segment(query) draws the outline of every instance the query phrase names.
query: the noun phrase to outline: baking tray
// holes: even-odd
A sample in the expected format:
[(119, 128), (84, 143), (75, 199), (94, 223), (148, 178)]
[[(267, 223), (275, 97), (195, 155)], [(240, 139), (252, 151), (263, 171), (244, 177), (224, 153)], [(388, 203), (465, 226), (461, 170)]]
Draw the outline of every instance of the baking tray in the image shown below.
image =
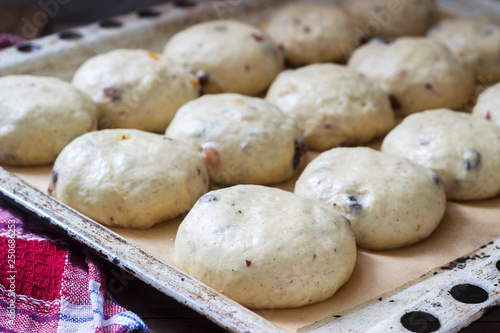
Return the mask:
[[(51, 166), (30, 168), (0, 168), (0, 196), (14, 205), (39, 217), (45, 222), (61, 230), (70, 237), (169, 296), (201, 313), (222, 327), (233, 332), (325, 332), (340, 331), (363, 332), (409, 331), (404, 325), (419, 325), (415, 330), (435, 328), (438, 320), (440, 331), (457, 331), (480, 317), (488, 307), (499, 305), (500, 251), (500, 198), (468, 203), (448, 202), (446, 215), (439, 227), (427, 240), (406, 248), (388, 251), (376, 251), (358, 250), (358, 263), (349, 282), (330, 299), (321, 303), (296, 309), (271, 309), (252, 311), (231, 300), (177, 269), (172, 259), (175, 233), (182, 218), (162, 223), (148, 230), (132, 230), (104, 227), (45, 194)], [(182, 1), (166, 4), (35, 40), (18, 48), (14, 47), (0, 52), (0, 75), (15, 74), (50, 75), (70, 79), (75, 69), (90, 56), (120, 47), (138, 47), (160, 51), (170, 36), (180, 29), (200, 21), (221, 18), (235, 18), (254, 24), (262, 23), (277, 7), (293, 1), (253, 1), (232, 0), (194, 2)], [(445, 0), (439, 2), (443, 11), (452, 15), (468, 15), (500, 13), (500, 4), (490, 1)], [(475, 304), (459, 302), (451, 296), (468, 293), (470, 285), (480, 286), (486, 293), (487, 299)], [(288, 190), (293, 190), (294, 179), (276, 186)], [(380, 145), (380, 140), (369, 145), (376, 148)], [(312, 159), (317, 153), (309, 152), (307, 158)]]

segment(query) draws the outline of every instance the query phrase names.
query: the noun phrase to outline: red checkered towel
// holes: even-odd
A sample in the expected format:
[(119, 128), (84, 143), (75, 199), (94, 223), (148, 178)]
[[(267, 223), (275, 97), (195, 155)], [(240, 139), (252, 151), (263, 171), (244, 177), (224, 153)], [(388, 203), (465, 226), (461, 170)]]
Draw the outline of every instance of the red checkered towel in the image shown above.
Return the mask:
[(106, 290), (105, 278), (99, 268), (88, 258), (82, 258), (75, 254), (63, 240), (55, 240), (29, 232), (22, 221), (29, 222), (29, 217), (8, 206), (0, 198), (0, 332), (113, 332), (150, 332), (137, 315), (128, 311), (116, 303)]
[(24, 43), (25, 43), (25, 41), (14, 36), (8, 34), (2, 33), (0, 33), (0, 50), (7, 47), (15, 45), (20, 45)]

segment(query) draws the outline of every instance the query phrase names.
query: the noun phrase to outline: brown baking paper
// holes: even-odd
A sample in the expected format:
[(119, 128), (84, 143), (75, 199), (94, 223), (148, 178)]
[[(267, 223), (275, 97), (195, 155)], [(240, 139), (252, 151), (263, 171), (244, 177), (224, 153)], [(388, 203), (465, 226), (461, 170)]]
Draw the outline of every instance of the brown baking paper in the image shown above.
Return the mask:
[[(469, 202), (448, 202), (445, 215), (439, 226), (431, 236), (418, 244), (403, 248), (385, 251), (373, 251), (358, 249), (358, 257), (354, 271), (349, 281), (330, 299), (321, 303), (294, 309), (270, 309), (254, 311), (260, 315), (286, 331), (291, 332), (326, 317), (360, 304), (410, 281), (437, 267), (444, 266), (461, 256), (465, 255), (500, 236), (500, 196), (490, 200)], [(110, 228), (118, 234), (174, 266), (174, 242), (177, 229), (183, 217), (164, 222), (145, 230), (117, 228)], [(32, 168), (4, 168), (46, 193), (51, 166)], [(295, 182), (301, 170), (291, 181), (275, 186), (292, 192)], [(309, 161), (318, 154), (310, 151), (307, 156)], [(379, 148), (380, 140), (370, 145), (375, 148)]]

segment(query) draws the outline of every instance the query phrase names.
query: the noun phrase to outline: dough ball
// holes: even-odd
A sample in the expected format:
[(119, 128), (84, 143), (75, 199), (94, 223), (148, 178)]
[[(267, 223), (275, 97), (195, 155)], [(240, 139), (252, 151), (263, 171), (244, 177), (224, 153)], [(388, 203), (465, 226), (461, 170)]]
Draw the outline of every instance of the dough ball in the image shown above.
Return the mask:
[(200, 196), (208, 190), (208, 174), (202, 158), (189, 146), (179, 141), (156, 134), (132, 129), (109, 129), (86, 134), (72, 141), (57, 158), (50, 177), (49, 193), (64, 203), (97, 221), (106, 225), (135, 228), (147, 228), (159, 222), (171, 219), (189, 210)]
[(232, 20), (217, 20), (197, 24), (175, 34), (167, 43), (164, 50), (164, 54), (175, 61), (191, 67), (196, 71), (201, 71), (205, 81), (203, 87), (204, 93), (213, 93), (230, 92), (248, 95), (256, 95), (264, 91), (283, 68), (283, 55), (269, 37), (258, 29), (248, 24)]
[(367, 39), (378, 36), (387, 37), (412, 36), (424, 35), (429, 28), (439, 19), (439, 9), (435, 0), (405, 0), (401, 1), (385, 0), (349, 0), (344, 2), (345, 8), (357, 21), (357, 33)]
[(320, 202), (332, 209), (339, 211), (351, 221), (357, 244), (362, 247), (374, 250), (391, 249), (413, 244), (429, 236), (439, 224), (445, 212), (446, 200), (443, 184), (439, 176), (434, 172), (401, 156), (387, 154), (365, 147), (355, 148), (336, 148), (322, 153), (309, 164), (299, 178), (295, 187), (295, 193)]
[(352, 69), (344, 66), (332, 64), (314, 64), (297, 69), (282, 72), (272, 84), (265, 99), (278, 106), (286, 113), (292, 117), (306, 140), (309, 147), (315, 150), (323, 150), (342, 145), (353, 145), (367, 143), (375, 137), (385, 134), (394, 126), (394, 114), (386, 93), (373, 81)]
[(443, 43), (459, 58), (474, 69), (477, 78), (479, 82), (492, 83), (500, 81), (500, 22), (498, 18), (479, 17), (467, 18), (466, 17), (443, 20), (429, 31), (428, 35), (433, 38)]
[(430, 110), (407, 117), (385, 137), (381, 149), (385, 152), (404, 156), (435, 171), (443, 180), (447, 197), (451, 200), (477, 200), (491, 198), (500, 193), (500, 128), (487, 120), (466, 113), (453, 111), (446, 109)]
[(349, 278), (356, 262), (356, 249), (355, 240), (348, 221), (344, 216), (313, 201), (283, 190), (255, 185), (241, 185), (211, 192), (201, 197), (179, 227), (175, 241), (176, 262), (182, 270), (243, 305), (252, 308), (289, 308), (312, 304), (330, 298)]
[(34, 166), (52, 163), (63, 148), (73, 139), (87, 132), (97, 129), (98, 110), (94, 102), (86, 95), (68, 83), (57, 78), (25, 75), (14, 75), (0, 77), (0, 165)]
[(306, 144), (296, 129), (293, 120), (275, 106), (259, 98), (230, 93), (211, 95), (205, 95), (181, 107), (166, 132), (167, 136), (186, 142), (196, 149), (201, 149), (212, 181), (221, 185), (231, 185), (247, 183), (260, 184), (278, 183), (290, 178), (305, 158)]
[(393, 106), (396, 112), (405, 115), (430, 109), (446, 107), (453, 108), (461, 107), (474, 92), (475, 82), (472, 70), (456, 58), (445, 45), (433, 39), (422, 37), (409, 37), (389, 41), (378, 38), (369, 43), (362, 46), (355, 51), (349, 61), (349, 66), (378, 82), (389, 95)]
[(293, 3), (278, 10), (270, 19), (266, 31), (273, 40), (284, 50), (285, 56), (289, 63), (295, 66), (314, 63), (334, 61), (339, 62), (346, 62), (352, 50), (359, 45), (360, 41), (355, 39), (355, 27), (350, 16), (337, 6), (317, 3)]
[(77, 87), (88, 94), (99, 106), (101, 114), (99, 122), (100, 128), (132, 128), (159, 133), (163, 133), (179, 107), (199, 96), (199, 83), (197, 78), (191, 74), (181, 65), (162, 58), (156, 53), (138, 49), (119, 49), (90, 58), (76, 71), (72, 83)]
[(500, 126), (500, 82), (483, 91), (479, 96), (477, 102), (472, 111), (473, 116), (478, 116), (490, 121), (496, 125)]

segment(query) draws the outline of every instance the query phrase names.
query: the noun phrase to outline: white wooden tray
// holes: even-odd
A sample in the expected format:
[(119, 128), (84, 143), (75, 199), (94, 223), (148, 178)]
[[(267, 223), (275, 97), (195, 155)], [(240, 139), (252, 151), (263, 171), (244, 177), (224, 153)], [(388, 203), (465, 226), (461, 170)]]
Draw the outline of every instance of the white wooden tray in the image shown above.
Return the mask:
[[(369, 332), (455, 332), (473, 322), (489, 307), (499, 305), (500, 253), (500, 198), (464, 204), (449, 202), (444, 221), (429, 240), (401, 250), (376, 252), (360, 250), (358, 263), (352, 278), (332, 299), (317, 305), (291, 310), (269, 310), (252, 311), (245, 308), (177, 269), (171, 259), (173, 238), (150, 240), (146, 231), (132, 231), (116, 228), (112, 230), (97, 223), (43, 193), (46, 185), (44, 176), (51, 170), (49, 166), (38, 168), (0, 168), (0, 197), (64, 232), (70, 237), (169, 296), (205, 315), (211, 320), (232, 332), (331, 332), (336, 331)], [(13, 47), (0, 52), (0, 75), (17, 74), (50, 75), (70, 79), (78, 66), (91, 56), (120, 47), (137, 47), (160, 51), (170, 36), (177, 31), (196, 22), (219, 18), (236, 18), (255, 24), (265, 20), (273, 10), (291, 0), (257, 1), (229, 0), (192, 3), (184, 1), (157, 6), (148, 12), (134, 13), (35, 40), (20, 48)], [(453, 15), (500, 14), (500, 3), (490, 0), (442, 0), (438, 2), (444, 11)], [(154, 231), (172, 236), (180, 220), (160, 224)], [(293, 180), (279, 186), (291, 190)], [(157, 246), (161, 240), (165, 242), (164, 248)]]

